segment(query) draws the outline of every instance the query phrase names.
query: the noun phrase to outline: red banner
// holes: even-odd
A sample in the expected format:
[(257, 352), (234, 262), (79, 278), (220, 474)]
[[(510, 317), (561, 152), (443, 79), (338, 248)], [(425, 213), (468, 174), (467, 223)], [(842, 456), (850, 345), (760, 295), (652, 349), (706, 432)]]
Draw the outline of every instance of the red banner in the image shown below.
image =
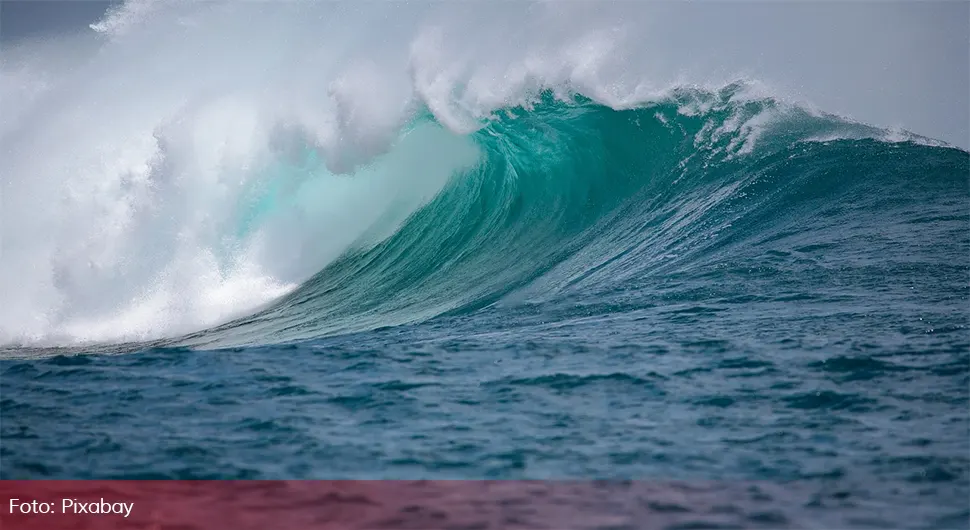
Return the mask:
[(158, 529), (253, 530), (323, 530), (405, 528), (424, 530), (445, 529), (492, 529), (655, 528), (706, 525), (780, 528), (792, 523), (774, 509), (781, 508), (761, 485), (676, 483), (507, 481), (0, 481), (0, 527), (4, 530)]

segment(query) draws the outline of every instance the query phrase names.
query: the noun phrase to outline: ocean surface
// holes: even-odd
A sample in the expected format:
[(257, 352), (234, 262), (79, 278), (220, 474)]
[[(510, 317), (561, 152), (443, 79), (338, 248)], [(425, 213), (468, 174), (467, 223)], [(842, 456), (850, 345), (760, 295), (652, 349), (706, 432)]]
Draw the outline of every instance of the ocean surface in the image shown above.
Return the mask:
[[(137, 245), (104, 250), (82, 260), (69, 252), (49, 284), (71, 302), (32, 320), (12, 320), (37, 306), (6, 306), (0, 369), (0, 478), (45, 479), (631, 479), (645, 483), (714, 483), (740, 491), (753, 481), (777, 488), (776, 515), (747, 518), (743, 499), (734, 523), (746, 527), (967, 528), (970, 509), (970, 152), (930, 139), (862, 124), (756, 92), (745, 81), (710, 89), (685, 84), (632, 104), (611, 106), (578, 90), (546, 88), (488, 114), (469, 130), (459, 130), (428, 105), (414, 108), (388, 139), (388, 149), (335, 171), (332, 153), (298, 132), (281, 133), (285, 146), (243, 169), (246, 177), (230, 195), (192, 196), (233, 206), (196, 224), (217, 233), (206, 256), (226, 271), (239, 260), (243, 243), (259, 240), (280, 285), (253, 280), (204, 296), (232, 302), (261, 289), (274, 293), (248, 309), (198, 325), (144, 328), (143, 323), (178, 321), (166, 303), (203, 291), (210, 275), (143, 264), (176, 263), (185, 247), (158, 242), (204, 239), (159, 228), (166, 216), (196, 212), (193, 201), (166, 202), (132, 229)], [(167, 128), (142, 181), (128, 171), (126, 193), (155, 178), (151, 189), (176, 197), (186, 184), (175, 177), (185, 158)], [(145, 280), (150, 287), (199, 280), (161, 303), (155, 290), (135, 297), (108, 289)], [(367, 213), (366, 227), (347, 233), (346, 218)], [(131, 258), (109, 275), (108, 252)], [(18, 299), (8, 284), (11, 300), (42, 300), (40, 288)], [(422, 177), (393, 186), (386, 177)], [(310, 235), (295, 242), (286, 237), (303, 229)], [(97, 237), (122, 237), (105, 227)]]

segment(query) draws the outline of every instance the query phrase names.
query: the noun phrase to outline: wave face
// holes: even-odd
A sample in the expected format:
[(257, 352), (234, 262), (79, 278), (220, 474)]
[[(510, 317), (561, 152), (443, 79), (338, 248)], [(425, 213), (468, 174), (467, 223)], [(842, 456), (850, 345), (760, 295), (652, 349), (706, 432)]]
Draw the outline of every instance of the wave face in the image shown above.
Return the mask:
[[(766, 300), (825, 278), (820, 249), (859, 259), (902, 284), (910, 271), (889, 267), (899, 259), (886, 231), (900, 231), (935, 211), (930, 234), (945, 242), (941, 256), (966, 254), (967, 153), (907, 132), (882, 130), (794, 104), (756, 82), (658, 83), (631, 74), (623, 43), (630, 28), (596, 6), (527, 4), (515, 13), (526, 22), (498, 38), (487, 29), (508, 18), (489, 18), (475, 6), (454, 6), (236, 5), (130, 1), (93, 26), (100, 39), (78, 38), (74, 57), (30, 46), (5, 55), (3, 94), (23, 103), (2, 120), (3, 189), (0, 344), (37, 347), (148, 341), (205, 347), (291, 342), (472, 313), (480, 309), (553, 303), (596, 311), (630, 311), (656, 303), (687, 278), (717, 286), (728, 280), (760, 285)], [(371, 42), (355, 41), (352, 29), (380, 22), (387, 39)], [(147, 49), (158, 51), (152, 63), (141, 61)], [(949, 283), (938, 288), (963, 293), (965, 287)]]
[[(422, 321), (441, 315), (467, 315), (489, 306), (543, 305), (581, 314), (637, 311), (669, 298), (673, 279), (690, 279), (714, 301), (726, 296), (711, 285), (772, 283), (776, 287), (758, 295), (748, 294), (750, 301), (775, 301), (793, 292), (808, 292), (831, 272), (816, 262), (821, 252), (853, 253), (877, 270), (894, 270), (893, 242), (883, 234), (926, 218), (926, 204), (933, 204), (946, 219), (933, 223), (934, 239), (951, 240), (954, 259), (968, 249), (965, 231), (967, 153), (911, 141), (887, 141), (884, 132), (785, 105), (769, 98), (750, 99), (740, 83), (715, 92), (678, 88), (663, 100), (624, 110), (615, 110), (581, 96), (560, 99), (546, 91), (529, 106), (504, 109), (466, 138), (479, 156), (468, 168), (457, 170), (438, 195), (408, 218), (392, 235), (371, 246), (353, 248), (280, 300), (252, 316), (181, 339), (178, 343), (205, 347), (297, 341)], [(412, 150), (432, 159), (449, 156), (445, 129), (426, 114), (401, 136), (398, 150)], [(960, 292), (965, 269), (956, 260), (939, 294)], [(906, 274), (890, 273), (900, 281)]]

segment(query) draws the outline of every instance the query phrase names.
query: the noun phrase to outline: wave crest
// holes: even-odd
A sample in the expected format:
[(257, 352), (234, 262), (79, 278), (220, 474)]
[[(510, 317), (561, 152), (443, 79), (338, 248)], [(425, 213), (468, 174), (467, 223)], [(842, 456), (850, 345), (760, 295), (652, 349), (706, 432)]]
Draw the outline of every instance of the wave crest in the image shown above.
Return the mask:
[[(608, 223), (636, 224), (623, 208), (663, 211), (680, 204), (688, 220), (703, 216), (744, 182), (737, 168), (769, 153), (789, 152), (798, 141), (887, 136), (885, 132), (794, 106), (756, 82), (684, 84), (633, 69), (626, 42), (640, 23), (595, 4), (516, 4), (496, 15), (490, 6), (213, 3), (129, 1), (93, 27), (111, 38), (77, 46), (80, 59), (69, 68), (33, 47), (7, 51), (1, 78), (3, 99), (20, 103), (17, 112), (0, 114), (0, 173), (4, 174), (0, 276), (0, 344), (44, 344), (172, 338), (256, 311), (256, 315), (187, 340), (217, 343), (280, 341), (416, 320), (489, 304), (524, 288), (554, 268), (585, 267), (578, 254), (621, 236), (606, 234)], [(686, 194), (683, 184), (717, 168), (723, 187), (699, 186)]]

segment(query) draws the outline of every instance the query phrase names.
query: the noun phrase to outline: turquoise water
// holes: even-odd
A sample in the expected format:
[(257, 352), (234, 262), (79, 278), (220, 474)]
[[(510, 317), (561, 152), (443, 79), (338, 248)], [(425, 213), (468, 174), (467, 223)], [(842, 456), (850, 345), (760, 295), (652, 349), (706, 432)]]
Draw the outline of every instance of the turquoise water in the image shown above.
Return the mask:
[[(843, 526), (964, 528), (970, 513), (970, 402), (970, 154), (914, 136), (895, 138), (887, 132), (766, 99), (737, 98), (737, 85), (713, 93), (685, 88), (658, 102), (618, 111), (578, 96), (562, 99), (542, 92), (533, 105), (496, 114), (462, 139), (480, 153), (475, 164), (454, 173), (445, 188), (385, 238), (353, 248), (284, 297), (248, 316), (200, 332), (152, 343), (7, 351), (2, 370), (1, 478), (629, 478), (649, 480), (772, 481), (831, 495), (830, 502), (806, 503), (773, 524), (822, 517)], [(283, 185), (253, 190), (239, 218), (239, 235), (288, 206)], [(274, 168), (275, 180), (311, 181), (321, 162), (311, 149)], [(443, 127), (421, 115), (403, 131)]]

